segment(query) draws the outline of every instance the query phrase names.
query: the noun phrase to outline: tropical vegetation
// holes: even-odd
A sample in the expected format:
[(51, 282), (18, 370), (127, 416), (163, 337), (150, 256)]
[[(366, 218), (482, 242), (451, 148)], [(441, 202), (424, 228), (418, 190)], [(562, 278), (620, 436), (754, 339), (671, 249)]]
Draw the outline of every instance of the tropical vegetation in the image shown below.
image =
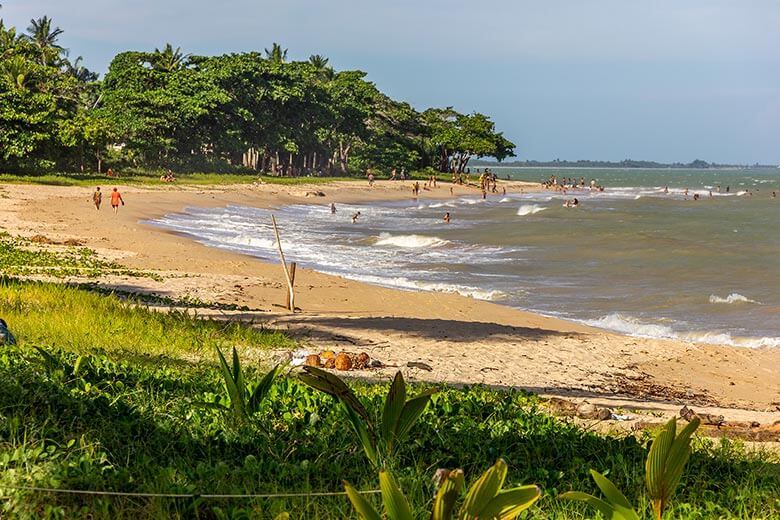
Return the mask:
[(72, 60), (59, 42), (63, 31), (47, 16), (32, 20), (24, 33), (0, 21), (0, 127), (0, 171), (12, 173), (58, 171), (97, 172), (130, 169), (227, 172), (260, 171), (280, 175), (346, 175), (376, 171), (432, 169), (463, 172), (471, 157), (513, 157), (515, 145), (498, 133), (489, 117), (478, 113), (462, 114), (449, 107), (418, 111), (408, 103), (389, 98), (359, 70), (336, 71), (325, 57), (316, 54), (301, 62), (288, 59), (288, 50), (276, 43), (264, 51), (205, 56), (191, 54), (169, 43), (152, 51), (127, 51), (115, 55), (103, 80), (83, 66), (81, 57)]

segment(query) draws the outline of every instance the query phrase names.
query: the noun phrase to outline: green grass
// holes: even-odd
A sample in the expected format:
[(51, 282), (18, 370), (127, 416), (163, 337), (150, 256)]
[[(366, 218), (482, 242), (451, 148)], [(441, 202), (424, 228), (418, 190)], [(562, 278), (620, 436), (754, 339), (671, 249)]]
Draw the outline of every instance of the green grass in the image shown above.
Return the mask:
[(46, 276), (60, 278), (76, 276), (90, 278), (109, 274), (139, 277), (147, 277), (158, 280), (163, 279), (158, 275), (151, 272), (145, 272), (134, 270), (113, 262), (107, 262), (99, 259), (94, 251), (88, 248), (76, 246), (66, 247), (59, 250), (41, 250), (41, 246), (26, 238), (16, 237), (0, 232), (0, 273), (7, 275), (22, 276)]
[[(296, 343), (281, 333), (229, 323), (196, 319), (181, 313), (161, 314), (110, 296), (79, 288), (1, 278), (0, 283), (0, 313), (18, 338), (17, 347), (0, 346), (0, 496), (0, 518), (269, 518), (286, 509), (295, 518), (355, 518), (345, 497), (254, 499), (175, 499), (81, 496), (20, 491), (3, 487), (11, 485), (153, 493), (266, 493), (340, 491), (344, 479), (361, 489), (375, 489), (378, 480), (348, 428), (342, 410), (332, 399), (303, 385), (292, 375), (278, 379), (250, 424), (237, 426), (219, 411), (197, 403), (223, 400), (224, 389), (214, 348), (236, 346), (254, 383), (269, 366), (256, 361), (269, 346), (294, 348)], [(597, 493), (587, 470), (592, 467), (608, 475), (629, 499), (646, 507), (641, 498), (643, 466), (648, 438), (601, 436), (564, 423), (540, 411), (540, 398), (520, 391), (500, 392), (477, 386), (461, 389), (445, 388), (436, 396), (397, 454), (398, 479), (421, 519), (433, 496), (431, 477), (438, 467), (464, 467), (468, 482), (502, 456), (509, 464), (508, 484), (538, 483), (546, 494), (524, 518), (593, 519), (592, 511), (579, 504), (555, 499), (560, 492), (572, 489)], [(780, 518), (780, 460), (751, 453), (736, 443), (699, 440), (668, 518)], [(370, 409), (379, 409), (388, 385), (349, 383)], [(47, 363), (35, 347), (48, 351), (57, 361)]]
[(349, 181), (360, 180), (353, 177), (278, 177), (264, 175), (260, 176), (256, 173), (187, 173), (177, 174), (177, 180), (173, 183), (161, 182), (159, 173), (145, 172), (133, 172), (114, 177), (108, 177), (104, 175), (67, 173), (53, 174), (0, 174), (0, 183), (64, 186), (94, 186), (98, 184), (115, 184), (141, 186), (178, 186), (182, 185), (209, 186), (237, 184), (250, 184), (260, 180), (273, 184), (291, 185), (304, 184), (323, 184), (335, 181)]

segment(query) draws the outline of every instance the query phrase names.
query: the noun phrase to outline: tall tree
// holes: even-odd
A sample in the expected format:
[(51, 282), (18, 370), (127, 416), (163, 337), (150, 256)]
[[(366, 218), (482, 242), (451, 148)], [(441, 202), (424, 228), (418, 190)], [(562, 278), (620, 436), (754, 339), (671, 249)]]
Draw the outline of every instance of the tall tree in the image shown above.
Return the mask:
[(30, 24), (27, 29), (27, 36), (33, 44), (39, 51), (40, 63), (45, 66), (52, 63), (59, 55), (63, 49), (57, 42), (59, 37), (64, 31), (58, 27), (53, 27), (51, 19), (47, 15), (37, 19), (31, 19)]
[(287, 59), (288, 49), (282, 49), (281, 45), (275, 42), (274, 42), (271, 49), (265, 49), (266, 58), (273, 62), (278, 63), (285, 63)]
[(172, 72), (185, 66), (191, 55), (185, 55), (178, 46), (175, 50), (170, 43), (166, 43), (166, 47), (162, 50), (156, 48), (153, 55), (150, 60), (152, 67), (158, 70)]

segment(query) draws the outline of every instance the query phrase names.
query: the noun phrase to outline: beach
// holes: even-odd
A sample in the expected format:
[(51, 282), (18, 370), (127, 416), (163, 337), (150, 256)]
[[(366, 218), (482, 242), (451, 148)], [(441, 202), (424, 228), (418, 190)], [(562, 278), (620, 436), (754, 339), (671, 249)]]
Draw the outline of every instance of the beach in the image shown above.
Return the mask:
[[(135, 269), (152, 270), (162, 275), (162, 281), (141, 277), (114, 276), (92, 280), (100, 286), (249, 308), (245, 311), (222, 311), (218, 314), (289, 331), (314, 352), (327, 349), (366, 353), (385, 364), (385, 368), (349, 373), (370, 379), (387, 378), (399, 368), (412, 380), (461, 385), (478, 383), (505, 388), (522, 388), (548, 396), (564, 396), (625, 410), (651, 409), (674, 415), (683, 404), (732, 420), (771, 423), (780, 420), (780, 350), (776, 348), (747, 348), (682, 341), (631, 337), (556, 318), (544, 316), (452, 293), (408, 291), (372, 285), (299, 267), (295, 281), (297, 313), (284, 310), (286, 287), (280, 264), (210, 247), (147, 222), (189, 208), (217, 208), (234, 205), (273, 209), (293, 204), (348, 204), (411, 199), (411, 183), (379, 181), (370, 189), (365, 182), (340, 182), (306, 185), (249, 184), (202, 188), (176, 185), (148, 188), (117, 185), (126, 203), (115, 216), (107, 205), (97, 212), (91, 203), (92, 187), (1, 185), (0, 228), (13, 235), (43, 235), (55, 241), (74, 239), (97, 251), (99, 255)], [(479, 189), (456, 186), (452, 195), (446, 182), (422, 192), (419, 201), (479, 195)], [(502, 183), (509, 193), (541, 189), (538, 184)], [(410, 361), (429, 366), (431, 370), (406, 366)], [(282, 353), (274, 351), (265, 362)]]

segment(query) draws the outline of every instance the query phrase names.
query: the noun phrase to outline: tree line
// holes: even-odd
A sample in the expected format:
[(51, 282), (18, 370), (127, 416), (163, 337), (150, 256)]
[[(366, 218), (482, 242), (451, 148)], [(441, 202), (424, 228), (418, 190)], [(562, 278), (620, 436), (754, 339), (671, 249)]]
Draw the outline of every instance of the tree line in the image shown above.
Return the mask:
[(326, 58), (315, 54), (305, 61), (288, 61), (287, 50), (276, 44), (264, 51), (205, 56), (187, 54), (170, 44), (150, 52), (126, 51), (115, 56), (103, 78), (83, 67), (81, 56), (71, 61), (68, 51), (57, 43), (62, 32), (47, 16), (33, 20), (23, 34), (0, 20), (0, 172), (53, 171), (103, 171), (107, 166), (143, 169), (170, 168), (177, 171), (221, 171), (254, 170), (283, 175), (319, 174), (341, 175), (397, 168), (463, 172), (472, 157), (493, 157), (500, 160), (514, 155), (515, 145), (498, 132), (490, 118), (480, 113), (462, 114), (449, 107), (418, 111), (408, 103), (389, 98), (358, 70), (335, 71)]

